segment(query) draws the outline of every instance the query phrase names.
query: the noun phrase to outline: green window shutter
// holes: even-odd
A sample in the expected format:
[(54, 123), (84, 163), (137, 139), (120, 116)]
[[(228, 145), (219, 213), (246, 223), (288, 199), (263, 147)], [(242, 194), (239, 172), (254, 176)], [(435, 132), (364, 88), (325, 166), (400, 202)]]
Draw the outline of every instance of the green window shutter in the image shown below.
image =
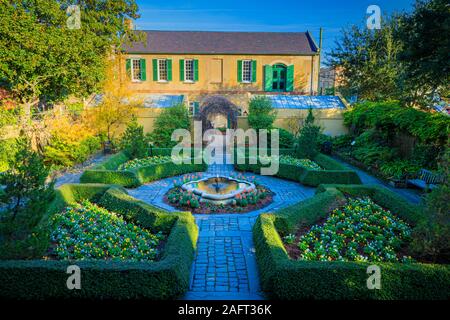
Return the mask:
[(126, 72), (127, 76), (131, 78), (131, 59), (126, 59)]
[(273, 73), (273, 67), (270, 65), (265, 65), (264, 68), (264, 91), (268, 91), (268, 92), (272, 91)]
[(194, 73), (194, 81), (198, 81), (199, 76), (198, 65), (198, 61), (196, 58), (194, 61), (193, 59)]
[(286, 91), (288, 91), (289, 92), (294, 90), (294, 65), (291, 65), (287, 67), (287, 73)]
[(252, 60), (252, 82), (256, 82), (256, 76), (257, 68), (257, 64), (256, 60)]
[(167, 79), (168, 81), (172, 81), (172, 61), (171, 59), (167, 59)]
[(185, 80), (184, 77), (184, 69), (185, 61), (184, 59), (180, 59), (180, 65), (179, 63), (180, 71), (180, 81), (184, 81)]
[(152, 61), (153, 73), (153, 81), (158, 81), (158, 63), (157, 59), (153, 59)]
[(141, 79), (142, 81), (146, 81), (146, 60), (144, 59), (140, 59), (140, 61), (141, 75), (140, 73)]
[(242, 60), (238, 60), (237, 76), (237, 79), (239, 83), (242, 82)]
[(194, 115), (197, 115), (199, 112), (199, 102), (195, 102), (193, 103), (194, 105)]

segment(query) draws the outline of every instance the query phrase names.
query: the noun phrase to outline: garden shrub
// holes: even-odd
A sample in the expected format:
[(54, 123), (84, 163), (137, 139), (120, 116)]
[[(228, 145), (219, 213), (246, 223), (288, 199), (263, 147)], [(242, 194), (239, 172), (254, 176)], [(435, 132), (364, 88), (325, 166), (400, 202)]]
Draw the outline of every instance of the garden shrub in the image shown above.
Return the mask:
[(120, 165), (130, 160), (130, 159), (125, 153), (121, 152), (118, 153), (110, 156), (105, 160), (105, 161), (98, 165), (93, 168), (93, 169), (104, 170), (117, 170)]
[(148, 140), (145, 136), (143, 126), (138, 124), (136, 117), (133, 117), (131, 121), (128, 125), (120, 141), (120, 147), (123, 151), (130, 159), (139, 158), (145, 158), (148, 154)]
[[(299, 166), (280, 162), (278, 172), (274, 175), (276, 176), (290, 180), (297, 181), (305, 185), (312, 186), (317, 186), (321, 184), (332, 183), (355, 184), (360, 184), (361, 180), (356, 172), (345, 167), (333, 159), (323, 154), (317, 154), (313, 161), (317, 163), (324, 170), (313, 170)], [(260, 163), (254, 164), (250, 164), (250, 158), (245, 158), (244, 164), (239, 164), (235, 162), (234, 166), (237, 171), (249, 171), (259, 173), (262, 166)]]
[(108, 170), (87, 170), (83, 172), (80, 178), (80, 183), (93, 183), (114, 184), (126, 187), (132, 188), (141, 185), (141, 182), (137, 176), (135, 172), (128, 171)]
[(344, 122), (348, 127), (353, 127), (360, 133), (368, 129), (376, 128), (382, 132), (388, 134), (401, 131), (419, 139), (422, 142), (430, 144), (438, 144), (442, 145), (446, 143), (448, 136), (448, 128), (450, 120), (447, 116), (439, 113), (431, 113), (418, 110), (413, 108), (401, 106), (399, 102), (393, 101), (389, 102), (365, 102), (357, 104), (350, 110), (344, 113)]
[(47, 183), (47, 179), (49, 172), (49, 168), (45, 166), (42, 157), (36, 152), (32, 150), (30, 142), (27, 139), (21, 138), (17, 140), (18, 150), (14, 158), (9, 161), (9, 169), (0, 176), (0, 184), (5, 186), (1, 197), (0, 202), (6, 205), (6, 209), (2, 213), (0, 220), (0, 256), (5, 258), (18, 257), (27, 257), (42, 249), (38, 246), (40, 242), (35, 235), (39, 227), (39, 223), (47, 209), (54, 196), (53, 182)]
[(414, 168), (421, 168), (436, 169), (436, 161), (445, 149), (445, 144), (448, 138), (448, 130), (450, 123), (450, 119), (443, 114), (420, 111), (414, 108), (402, 106), (397, 100), (388, 102), (365, 102), (356, 104), (352, 109), (344, 113), (344, 123), (351, 129), (353, 136), (338, 137), (334, 139), (334, 150), (345, 158), (353, 158), (367, 168), (386, 179), (404, 179), (413, 174)]
[[(288, 149), (293, 147), (295, 138), (293, 134), (287, 130), (282, 128), (275, 128), (279, 130), (279, 148), (282, 149)], [(268, 140), (269, 143), (271, 141), (269, 137)]]
[[(73, 265), (73, 261), (36, 260), (24, 261), (15, 260), (5, 261), (0, 261), (0, 280), (3, 284), (0, 288), (0, 297), (7, 298), (34, 299), (57, 298), (116, 299), (135, 299), (142, 298), (160, 300), (164, 300), (177, 298), (188, 290), (190, 270), (194, 255), (198, 232), (194, 219), (190, 213), (180, 212), (166, 213), (167, 219), (161, 215), (159, 219), (162, 228), (162, 221), (167, 221), (167, 226), (170, 233), (159, 261), (154, 262), (118, 261), (77, 261), (76, 264), (82, 269), (82, 290), (67, 290), (66, 284), (67, 278), (67, 266)], [(89, 194), (106, 204), (110, 204), (124, 213), (124, 219), (129, 219), (138, 224), (146, 224), (151, 229), (152, 218), (146, 218), (145, 214), (155, 216), (147, 205), (142, 205), (143, 210), (133, 216), (134, 209), (140, 202), (126, 195), (126, 191), (115, 186), (109, 193), (109, 198), (101, 196), (101, 189), (112, 187), (97, 185), (64, 185), (55, 200), (58, 204), (53, 205), (52, 208), (64, 207), (69, 203), (64, 200), (74, 200), (79, 201)], [(117, 202), (112, 200), (115, 195), (120, 198)]]
[(93, 129), (79, 117), (72, 117), (68, 115), (58, 115), (50, 113), (43, 119), (50, 135), (50, 141), (44, 146), (37, 146), (43, 148), (43, 153), (46, 164), (52, 165), (58, 167), (70, 167), (76, 164), (86, 161), (90, 155), (98, 151), (101, 147), (101, 143), (100, 139), (95, 133)]
[(324, 262), (296, 261), (289, 258), (280, 236), (293, 232), (297, 228), (310, 226), (318, 222), (322, 218), (341, 201), (345, 200), (341, 191), (353, 195), (362, 196), (369, 195), (377, 203), (404, 218), (408, 218), (412, 221), (417, 222), (424, 217), (416, 212), (420, 209), (413, 206), (384, 188), (367, 186), (338, 185), (320, 186), (315, 197), (282, 210), (274, 214), (264, 214), (259, 216), (253, 229), (253, 234), (262, 287), (272, 298), (292, 300), (309, 299), (326, 299), (339, 300), (346, 299), (437, 299), (448, 300), (450, 296), (450, 267), (446, 265), (438, 265), (414, 263), (407, 264), (389, 263), (377, 263), (382, 273), (382, 290), (367, 290), (367, 268), (371, 263), (349, 262)]
[(98, 204), (103, 207), (112, 211), (119, 213), (128, 221), (133, 221), (137, 224), (154, 232), (160, 231), (169, 232), (178, 217), (175, 215), (169, 215), (166, 211), (140, 201), (130, 196), (125, 192), (119, 188), (111, 188), (105, 192), (99, 200)]
[(155, 122), (153, 131), (150, 133), (149, 138), (153, 145), (157, 147), (171, 147), (176, 146), (177, 142), (171, 140), (171, 136), (174, 130), (179, 129), (184, 129), (189, 130), (190, 126), (190, 121), (189, 117), (188, 110), (185, 106), (180, 104), (169, 108), (165, 108), (158, 117)]
[(121, 152), (107, 159), (104, 163), (100, 164), (92, 169), (84, 171), (84, 172), (80, 178), (80, 183), (93, 183), (114, 184), (130, 188), (136, 187), (144, 183), (172, 176), (190, 172), (205, 171), (207, 167), (205, 163), (199, 164), (176, 164), (171, 161), (160, 163), (151, 164), (126, 170), (119, 170), (119, 167), (130, 160), (125, 154)]
[(176, 164), (172, 162), (163, 163), (150, 165), (142, 167), (135, 169), (136, 174), (139, 179), (140, 183), (145, 183), (157, 180), (164, 178), (182, 174), (186, 173), (195, 172), (205, 171), (207, 169), (207, 165), (203, 163), (201, 164)]
[(313, 115), (312, 109), (310, 107), (304, 126), (300, 130), (299, 135), (297, 139), (297, 150), (296, 154), (297, 158), (306, 158), (313, 159), (319, 152), (319, 136), (321, 131), (320, 127), (314, 124), (315, 119)]
[(426, 259), (433, 261), (438, 261), (444, 263), (449, 263), (450, 259), (450, 203), (449, 199), (450, 189), (450, 148), (447, 149), (439, 165), (440, 171), (444, 178), (443, 183), (429, 194), (427, 196), (425, 200), (425, 217), (417, 227), (413, 233), (413, 238), (412, 247), (415, 253)]

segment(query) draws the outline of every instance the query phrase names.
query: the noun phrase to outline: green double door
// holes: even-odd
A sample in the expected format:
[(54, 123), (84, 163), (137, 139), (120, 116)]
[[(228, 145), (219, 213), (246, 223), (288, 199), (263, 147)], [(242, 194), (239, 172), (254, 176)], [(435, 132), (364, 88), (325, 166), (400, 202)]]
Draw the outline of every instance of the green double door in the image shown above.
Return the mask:
[(273, 66), (272, 85), (272, 91), (286, 91), (287, 70), (286, 66), (278, 64)]

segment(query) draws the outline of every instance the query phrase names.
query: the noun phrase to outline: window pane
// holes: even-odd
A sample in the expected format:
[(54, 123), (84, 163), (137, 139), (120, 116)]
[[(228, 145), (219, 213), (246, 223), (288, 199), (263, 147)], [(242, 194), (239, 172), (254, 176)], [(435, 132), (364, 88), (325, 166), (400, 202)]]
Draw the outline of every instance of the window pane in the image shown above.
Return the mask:
[(194, 65), (193, 60), (185, 60), (185, 81), (194, 81)]
[(133, 59), (132, 62), (132, 80), (141, 80), (141, 75), (140, 60), (138, 59)]
[(242, 63), (242, 81), (245, 82), (251, 82), (251, 77), (252, 73), (251, 66), (252, 65), (251, 60), (243, 60)]
[(159, 73), (159, 80), (166, 81), (167, 81), (167, 60), (163, 59), (159, 60), (158, 59)]

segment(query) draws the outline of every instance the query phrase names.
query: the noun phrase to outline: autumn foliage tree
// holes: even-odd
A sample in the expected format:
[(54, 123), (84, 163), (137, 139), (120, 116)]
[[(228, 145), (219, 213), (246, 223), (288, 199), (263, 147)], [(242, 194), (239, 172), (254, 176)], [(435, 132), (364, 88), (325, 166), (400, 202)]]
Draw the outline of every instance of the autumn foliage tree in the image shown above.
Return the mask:
[(137, 107), (142, 104), (141, 99), (137, 98), (132, 91), (123, 83), (117, 79), (120, 72), (120, 62), (122, 59), (120, 55), (116, 55), (109, 60), (106, 69), (106, 77), (103, 83), (102, 89), (101, 100), (98, 104), (90, 108), (86, 113), (86, 119), (102, 138), (104, 143), (113, 144), (118, 137), (119, 133), (123, 131), (124, 127), (132, 120), (132, 118), (137, 116)]

